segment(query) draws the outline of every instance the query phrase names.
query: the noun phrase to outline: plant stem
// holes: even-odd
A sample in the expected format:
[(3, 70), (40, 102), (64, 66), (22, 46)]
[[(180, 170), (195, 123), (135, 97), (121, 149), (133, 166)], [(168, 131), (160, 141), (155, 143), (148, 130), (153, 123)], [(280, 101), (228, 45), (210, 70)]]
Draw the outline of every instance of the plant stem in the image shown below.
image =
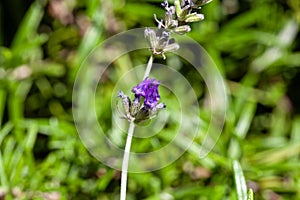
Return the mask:
[(152, 67), (153, 61), (153, 55), (151, 55), (148, 62), (146, 70), (144, 76), (143, 80), (145, 80), (149, 75)]
[[(128, 133), (126, 141), (125, 148), (122, 165), (121, 184), (120, 200), (126, 200), (127, 179), (128, 175), (128, 168), (130, 152), (131, 144), (135, 126), (134, 121), (133, 119), (130, 123), (128, 131)], [(147, 64), (147, 67), (145, 71), (143, 80), (145, 80), (149, 75), (152, 67), (153, 61), (153, 55), (151, 55)]]
[(135, 123), (134, 125), (133, 119), (130, 123), (128, 131), (127, 138), (125, 146), (125, 148), (122, 165), (121, 185), (120, 200), (126, 200), (127, 178), (128, 174), (128, 168), (130, 152), (131, 145), (133, 133), (134, 133)]

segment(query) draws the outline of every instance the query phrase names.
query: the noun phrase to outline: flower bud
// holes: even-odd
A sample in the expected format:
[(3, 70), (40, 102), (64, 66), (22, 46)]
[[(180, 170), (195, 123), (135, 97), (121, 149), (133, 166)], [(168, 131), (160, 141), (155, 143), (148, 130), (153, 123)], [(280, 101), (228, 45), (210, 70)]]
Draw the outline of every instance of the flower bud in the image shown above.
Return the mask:
[(168, 44), (164, 49), (165, 52), (173, 52), (179, 49), (179, 45), (176, 43), (171, 43), (173, 44)]
[(125, 118), (131, 118), (130, 110), (131, 104), (130, 98), (121, 91), (118, 92), (118, 97), (121, 98), (122, 98), (122, 104), (125, 116), (127, 117)]
[(136, 97), (133, 101), (130, 108), (130, 112), (131, 116), (136, 116), (136, 115), (138, 112), (140, 108), (140, 98)]
[(204, 15), (202, 14), (194, 13), (192, 13), (186, 16), (184, 21), (187, 23), (192, 22), (196, 22), (200, 21), (204, 19)]
[(189, 25), (183, 25), (178, 27), (177, 27), (173, 29), (174, 32), (178, 34), (184, 34), (191, 31), (191, 29)]
[(144, 35), (147, 40), (149, 44), (151, 49), (157, 48), (156, 47), (158, 42), (156, 36), (156, 34), (154, 30), (150, 28), (146, 28), (144, 32)]
[(159, 103), (157, 106), (150, 110), (149, 115), (150, 119), (151, 118), (157, 115), (159, 111), (160, 111), (166, 108), (166, 105), (163, 103)]

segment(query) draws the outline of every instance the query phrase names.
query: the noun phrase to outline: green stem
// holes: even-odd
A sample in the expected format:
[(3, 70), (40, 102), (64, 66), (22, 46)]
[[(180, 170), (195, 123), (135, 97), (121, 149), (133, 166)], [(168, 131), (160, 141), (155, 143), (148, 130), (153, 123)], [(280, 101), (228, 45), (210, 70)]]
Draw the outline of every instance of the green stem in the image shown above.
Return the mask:
[(143, 80), (145, 80), (149, 75), (152, 67), (153, 61), (153, 55), (151, 55), (148, 62), (146, 70), (144, 76)]
[(121, 185), (120, 200), (126, 200), (127, 178), (128, 174), (128, 166), (129, 162), (130, 150), (131, 146), (132, 138), (134, 131), (135, 125), (133, 121), (131, 121), (129, 126), (127, 138), (125, 146), (125, 148), (122, 165)]

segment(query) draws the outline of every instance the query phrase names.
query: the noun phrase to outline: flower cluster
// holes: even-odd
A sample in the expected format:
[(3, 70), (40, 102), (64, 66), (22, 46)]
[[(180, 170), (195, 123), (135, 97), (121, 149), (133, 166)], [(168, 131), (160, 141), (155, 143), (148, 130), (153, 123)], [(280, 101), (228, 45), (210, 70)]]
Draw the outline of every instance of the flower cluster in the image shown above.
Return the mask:
[(122, 104), (124, 112), (123, 114), (119, 109), (117, 104), (117, 107), (118, 111), (129, 121), (133, 121), (137, 123), (154, 117), (155, 116), (156, 116), (159, 111), (166, 107), (164, 103), (158, 103), (159, 99), (160, 101), (160, 96), (158, 92), (158, 87), (160, 83), (160, 82), (154, 79), (146, 79), (131, 89), (134, 94), (134, 98), (131, 102), (130, 98), (121, 91), (119, 91), (118, 96), (118, 97), (122, 99)]
[[(148, 42), (153, 55), (162, 55), (164, 59), (166, 58), (164, 53), (178, 50), (179, 46), (171, 36), (172, 33), (180, 34), (184, 34), (192, 30), (188, 23), (200, 21), (204, 19), (204, 15), (194, 11), (201, 9), (201, 6), (213, 0), (175, 0), (173, 5), (169, 6), (168, 0), (163, 0), (165, 1), (161, 4), (165, 10), (164, 19), (158, 20), (155, 14), (154, 18), (158, 24), (158, 28), (156, 32), (153, 28), (145, 28), (144, 35)], [(122, 99), (123, 112), (121, 112), (118, 106), (118, 101), (117, 104), (117, 109), (124, 118), (131, 122), (137, 123), (151, 118), (157, 115), (159, 111), (165, 108), (165, 104), (157, 102), (160, 100), (160, 96), (158, 92), (158, 87), (160, 82), (154, 79), (149, 79), (147, 78), (131, 89), (134, 94), (134, 98), (131, 102), (130, 98), (121, 91), (118, 93), (118, 97)]]
[(162, 4), (166, 12), (165, 13), (164, 19), (158, 20), (155, 14), (154, 18), (158, 24), (158, 30), (156, 31), (150, 28), (146, 28), (144, 33), (145, 37), (149, 43), (150, 49), (154, 55), (162, 55), (165, 60), (164, 52), (171, 52), (176, 51), (179, 47), (174, 38), (170, 38), (171, 33), (184, 34), (191, 31), (191, 27), (187, 23), (200, 21), (204, 19), (204, 15), (192, 11), (202, 8), (199, 6), (206, 4), (212, 0), (200, 0), (196, 1), (188, 0), (174, 0), (174, 6), (169, 6), (168, 0), (165, 0)]
[(144, 34), (148, 41), (150, 46), (150, 50), (152, 51), (153, 55), (162, 55), (164, 59), (166, 58), (164, 54), (166, 52), (171, 52), (176, 51), (179, 47), (180, 46), (176, 43), (174, 38), (170, 38), (170, 32), (169, 32), (162, 28), (157, 30), (156, 33), (153, 29), (149, 28), (146, 28)]

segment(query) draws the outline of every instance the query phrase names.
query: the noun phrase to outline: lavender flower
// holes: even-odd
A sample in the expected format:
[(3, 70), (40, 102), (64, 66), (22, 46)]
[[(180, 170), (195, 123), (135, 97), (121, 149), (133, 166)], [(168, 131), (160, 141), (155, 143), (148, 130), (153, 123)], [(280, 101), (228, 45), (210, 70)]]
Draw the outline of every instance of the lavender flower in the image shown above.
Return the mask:
[(140, 83), (134, 87), (133, 87), (132, 91), (135, 95), (135, 99), (136, 98), (140, 99), (140, 97), (144, 97), (145, 98), (144, 102), (144, 106), (151, 109), (155, 107), (160, 98), (160, 96), (158, 92), (158, 87), (160, 83), (160, 82), (154, 79), (146, 79)]
[(154, 13), (154, 18), (158, 24), (158, 30), (156, 31), (150, 28), (146, 28), (144, 33), (145, 37), (149, 43), (151, 51), (153, 55), (162, 55), (164, 59), (166, 58), (164, 52), (172, 52), (178, 50), (179, 46), (175, 41), (175, 39), (170, 37), (171, 33), (184, 34), (190, 32), (191, 28), (188, 23), (200, 21), (204, 19), (204, 15), (192, 11), (202, 8), (199, 6), (206, 4), (212, 0), (194, 0), (196, 1), (188, 0), (174, 0), (174, 6), (170, 6), (167, 0), (165, 0), (161, 5), (163, 6), (166, 12), (164, 18), (159, 21)]
[(162, 55), (164, 59), (166, 58), (164, 54), (166, 52), (172, 52), (178, 50), (179, 46), (176, 42), (175, 44), (175, 40), (174, 38), (170, 38), (170, 32), (163, 28), (158, 29), (156, 33), (152, 28), (146, 28), (144, 33), (145, 37), (149, 43), (150, 47), (150, 49), (154, 55)]
[(150, 28), (145, 28), (144, 35), (149, 44), (152, 55), (150, 56), (144, 76), (144, 80), (140, 83), (132, 88), (135, 97), (134, 97), (133, 101), (121, 91), (118, 93), (118, 97), (122, 99), (123, 113), (120, 110), (117, 103), (116, 108), (122, 116), (130, 122), (126, 142), (122, 166), (121, 187), (120, 200), (126, 200), (126, 196), (127, 176), (130, 148), (135, 125), (135, 124), (145, 120), (150, 119), (156, 116), (158, 112), (166, 107), (164, 103), (158, 103), (160, 99), (158, 88), (160, 82), (154, 79), (147, 79), (151, 70), (154, 55), (162, 55), (164, 59), (166, 58), (164, 53), (169, 52), (176, 51), (179, 47), (174, 38), (170, 38), (172, 33), (183, 34), (190, 32), (191, 28), (188, 24), (191, 22), (196, 22), (204, 19), (204, 15), (193, 11), (201, 8), (201, 6), (213, 0), (174, 0), (174, 5), (170, 6), (167, 0), (163, 0), (165, 1), (161, 4), (166, 11), (163, 19), (158, 20), (154, 13), (154, 18), (158, 24), (157, 31)]
[(157, 102), (160, 100), (160, 96), (158, 91), (158, 87), (160, 83), (160, 82), (153, 78), (151, 79), (146, 78), (145, 80), (144, 80), (140, 83), (132, 88), (132, 92), (134, 93), (135, 97), (132, 103), (128, 96), (124, 95), (124, 94), (121, 90), (118, 94), (118, 98), (122, 98), (123, 111), (124, 109), (124, 114), (122, 113), (123, 117), (130, 121), (133, 121), (137, 123), (154, 117), (155, 116), (156, 116), (159, 111), (165, 108), (165, 104)]

